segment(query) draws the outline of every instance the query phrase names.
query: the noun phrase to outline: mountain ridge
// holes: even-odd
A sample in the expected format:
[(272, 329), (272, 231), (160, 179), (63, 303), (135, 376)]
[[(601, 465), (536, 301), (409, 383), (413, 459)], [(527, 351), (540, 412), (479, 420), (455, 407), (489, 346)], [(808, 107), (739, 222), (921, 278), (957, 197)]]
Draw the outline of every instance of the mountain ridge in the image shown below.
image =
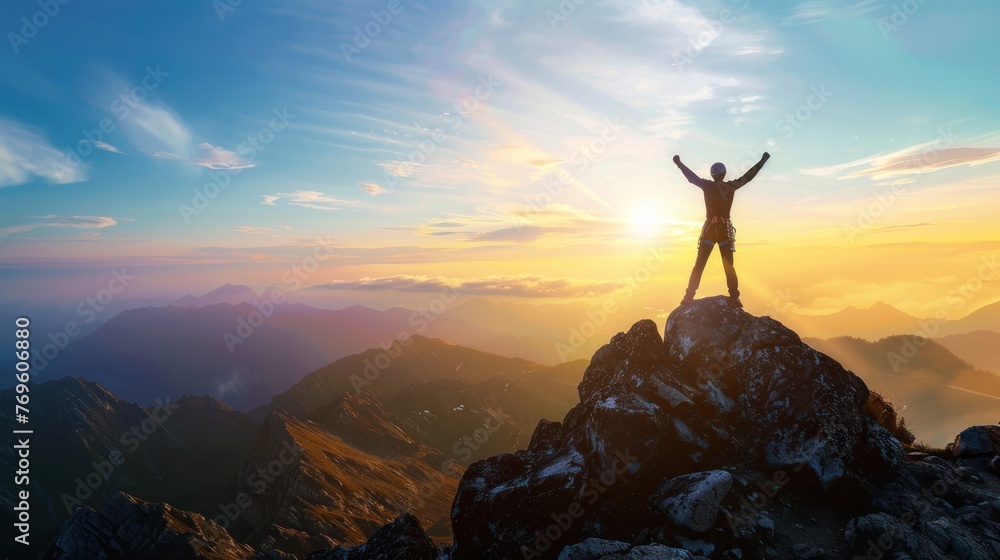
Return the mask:
[[(949, 449), (929, 452), (903, 446), (913, 438), (896, 419), (892, 407), (834, 359), (806, 345), (797, 334), (772, 318), (752, 316), (721, 297), (700, 299), (670, 314), (661, 337), (655, 322), (643, 319), (596, 351), (577, 389), (579, 402), (559, 420), (540, 419), (525, 449), (489, 457), (469, 464), (457, 484), (450, 517), (454, 540), (443, 548), (432, 542), (419, 518), (403, 513), (378, 528), (354, 529), (353, 543), (333, 542), (307, 554), (310, 560), (507, 560), (517, 558), (611, 560), (650, 558), (846, 558), (875, 552), (876, 556), (945, 559), (957, 553), (976, 560), (1000, 556), (1000, 425), (973, 426), (962, 431)], [(258, 534), (249, 541), (259, 554), (268, 550), (306, 552), (301, 543), (318, 544), (324, 536), (277, 522), (278, 534)], [(296, 432), (295, 440), (309, 440), (319, 427), (276, 408), (269, 413), (262, 432)], [(298, 518), (315, 492), (295, 491), (294, 510), (266, 509), (282, 519)], [(57, 544), (74, 536), (93, 543), (94, 526), (67, 523)], [(308, 447), (319, 461), (342, 440), (325, 435)], [(363, 399), (347, 397), (351, 410), (344, 419), (357, 424)], [(49, 558), (76, 558), (53, 544)], [(263, 449), (278, 445), (284, 437), (263, 437)], [(274, 455), (260, 452), (252, 467)], [(485, 379), (497, 379), (496, 371), (481, 371)], [(358, 530), (371, 536), (364, 543), (357, 540)]]

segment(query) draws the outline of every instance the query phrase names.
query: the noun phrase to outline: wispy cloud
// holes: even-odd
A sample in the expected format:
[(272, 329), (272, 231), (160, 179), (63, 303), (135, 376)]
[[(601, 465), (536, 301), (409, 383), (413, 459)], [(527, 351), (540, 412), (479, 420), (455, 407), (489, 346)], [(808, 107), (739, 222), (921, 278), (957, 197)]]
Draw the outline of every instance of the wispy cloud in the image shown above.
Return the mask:
[(370, 194), (374, 196), (383, 194), (391, 192), (374, 183), (360, 183), (359, 186), (361, 190)]
[(243, 233), (257, 235), (266, 234), (275, 231), (275, 228), (266, 227), (244, 226), (237, 226), (229, 228), (229, 229)]
[(320, 210), (341, 210), (345, 206), (356, 204), (360, 201), (354, 200), (354, 201), (339, 199), (327, 196), (323, 193), (318, 191), (304, 190), (300, 190), (289, 193), (279, 193), (272, 195), (262, 195), (262, 205), (277, 206), (279, 201), (283, 201), (289, 205)]
[(115, 146), (103, 141), (92, 141), (92, 144), (97, 148), (106, 151), (120, 154), (127, 155), (126, 153)]
[(82, 164), (73, 165), (39, 133), (13, 120), (0, 117), (0, 187), (4, 187), (23, 184), (38, 178), (57, 184), (72, 183), (86, 180)]
[(836, 177), (840, 179), (867, 178), (875, 180), (882, 180), (933, 172), (952, 167), (980, 165), (1000, 160), (1000, 148), (959, 147), (955, 148), (934, 148), (934, 143), (924, 143), (890, 153), (876, 155), (833, 166), (806, 169), (802, 170), (803, 174), (818, 176)]
[(149, 154), (149, 155), (156, 158), (167, 159), (182, 159), (182, 156), (172, 153), (164, 151), (155, 151)]
[(131, 142), (147, 153), (165, 152), (172, 154), (178, 154), (182, 157), (189, 157), (193, 146), (193, 136), (188, 126), (178, 114), (165, 105), (149, 102), (137, 103), (123, 123), (123, 129)]
[(193, 160), (195, 164), (211, 169), (240, 170), (255, 167), (257, 163), (246, 159), (234, 152), (208, 143), (202, 143), (198, 146), (201, 151), (202, 156)]
[(792, 8), (789, 15), (782, 21), (782, 25), (801, 25), (812, 24), (836, 18), (859, 16), (880, 8), (882, 4), (881, 0), (867, 0), (846, 6), (841, 6), (829, 1), (812, 1), (804, 2)]
[(45, 227), (69, 228), (82, 229), (99, 229), (114, 226), (120, 221), (134, 221), (134, 218), (118, 218), (103, 216), (72, 216), (46, 215), (37, 217), (37, 221), (33, 223), (0, 228), (0, 233), (8, 234), (13, 233), (19, 233)]
[(448, 288), (469, 295), (501, 295), (525, 297), (587, 297), (612, 292), (618, 283), (610, 281), (586, 280), (566, 277), (556, 278), (539, 275), (523, 275), (489, 276), (466, 278), (430, 277), (417, 275), (397, 275), (386, 277), (368, 277), (353, 281), (335, 281), (317, 286), (321, 289), (336, 290), (380, 291), (391, 290), (410, 292), (439, 292)]

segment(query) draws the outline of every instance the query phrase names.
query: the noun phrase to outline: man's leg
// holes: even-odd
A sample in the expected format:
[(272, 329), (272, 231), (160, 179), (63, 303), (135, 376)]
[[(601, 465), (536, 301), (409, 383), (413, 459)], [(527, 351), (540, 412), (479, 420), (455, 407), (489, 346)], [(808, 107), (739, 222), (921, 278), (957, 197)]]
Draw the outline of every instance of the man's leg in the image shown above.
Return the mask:
[(693, 299), (694, 295), (700, 284), (701, 278), (713, 248), (714, 244), (701, 242), (699, 246), (696, 262), (690, 276), (689, 282), (685, 296), (685, 301), (689, 301)]
[(732, 249), (732, 245), (728, 242), (720, 243), (720, 253), (722, 258), (730, 297), (738, 301), (740, 294), (738, 287), (738, 278), (735, 270), (734, 261), (734, 253)]

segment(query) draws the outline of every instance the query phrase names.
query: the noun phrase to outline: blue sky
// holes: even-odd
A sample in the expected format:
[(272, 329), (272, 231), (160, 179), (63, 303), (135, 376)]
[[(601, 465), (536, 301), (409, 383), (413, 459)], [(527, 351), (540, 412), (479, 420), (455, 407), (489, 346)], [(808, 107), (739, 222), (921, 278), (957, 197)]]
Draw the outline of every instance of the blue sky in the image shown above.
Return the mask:
[[(273, 286), (319, 242), (337, 247), (336, 256), (306, 282), (342, 286), (345, 302), (366, 281), (386, 288), (363, 296), (401, 302), (422, 283), (476, 285), (484, 294), (547, 298), (593, 296), (629, 272), (643, 251), (661, 247), (675, 264), (656, 281), (667, 290), (682, 286), (702, 211), (700, 194), (685, 183), (669, 159), (676, 153), (702, 175), (718, 159), (736, 174), (767, 150), (774, 156), (758, 179), (738, 198), (734, 215), (744, 243), (752, 299), (795, 285), (805, 310), (829, 310), (883, 300), (925, 315), (998, 246), (996, 179), (1000, 177), (999, 44), (994, 28), (1000, 6), (986, 2), (713, 2), (565, 0), (561, 2), (311, 2), (85, 3), (72, 0), (43, 18), (44, 2), (6, 2), (0, 9), (6, 38), (0, 57), (0, 263), (4, 298), (75, 300), (98, 288), (113, 267), (128, 266), (145, 274), (134, 296), (202, 292), (226, 281)], [(800, 280), (788, 280), (789, 260), (814, 259)], [(227, 187), (200, 209), (196, 193), (225, 182)], [(888, 269), (885, 253), (893, 247), (910, 257)], [(851, 254), (846, 270), (827, 269), (833, 255)], [(95, 135), (102, 122), (115, 129)]]

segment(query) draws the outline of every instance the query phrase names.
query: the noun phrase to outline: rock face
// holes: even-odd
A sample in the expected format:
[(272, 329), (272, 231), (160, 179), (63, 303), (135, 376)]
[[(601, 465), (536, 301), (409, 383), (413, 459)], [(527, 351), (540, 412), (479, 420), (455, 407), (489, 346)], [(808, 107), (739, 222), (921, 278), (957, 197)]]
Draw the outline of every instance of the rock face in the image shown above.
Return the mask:
[(656, 512), (663, 512), (677, 527), (686, 527), (696, 532), (705, 532), (714, 525), (723, 499), (732, 487), (732, 477), (728, 471), (717, 470), (678, 476), (666, 481), (650, 501), (650, 507)]
[[(475, 462), (465, 472), (453, 504), (454, 560), (537, 558), (668, 558), (675, 552), (652, 551), (645, 546), (686, 549), (688, 554), (717, 558), (754, 558), (863, 553), (872, 522), (859, 512), (878, 510), (896, 520), (919, 503), (923, 484), (934, 484), (930, 464), (908, 465), (900, 442), (879, 421), (872, 413), (872, 394), (858, 377), (827, 356), (810, 348), (779, 322), (730, 307), (725, 298), (707, 298), (675, 311), (667, 320), (662, 340), (653, 321), (639, 321), (626, 333), (620, 333), (596, 353), (579, 386), (580, 402), (559, 422), (540, 421), (528, 449)], [(983, 551), (1000, 551), (999, 527), (995, 521), (955, 518), (948, 509), (995, 501), (995, 488), (971, 488), (950, 472), (955, 486), (927, 507), (933, 521), (963, 525)], [(809, 537), (800, 517), (808, 510), (823, 537)], [(775, 537), (789, 532), (805, 535), (798, 543)], [(950, 549), (923, 536), (941, 554)], [(918, 525), (906, 529), (919, 535), (931, 530)], [(846, 539), (844, 526), (855, 527)]]
[[(709, 299), (676, 311), (667, 321), (664, 340), (665, 353), (685, 380), (702, 385), (717, 382), (725, 395), (735, 400), (738, 412), (733, 420), (749, 454), (762, 459), (765, 465), (779, 467), (803, 463), (825, 488), (849, 473), (855, 449), (868, 434), (863, 409), (870, 393), (864, 383), (833, 360), (802, 343), (796, 334), (771, 318), (758, 318), (740, 310), (730, 310), (723, 299)], [(901, 449), (882, 458), (888, 462), (896, 460), (901, 454)]]
[(416, 518), (409, 514), (403, 514), (393, 522), (378, 529), (367, 542), (356, 547), (317, 551), (307, 556), (307, 560), (435, 560), (440, 552), (423, 530)]
[(101, 560), (117, 558), (204, 560), (234, 560), (248, 558), (253, 552), (251, 548), (234, 541), (222, 527), (200, 515), (178, 510), (166, 504), (144, 502), (124, 493), (118, 493), (100, 513), (88, 507), (78, 509), (66, 523), (59, 536), (41, 556), (46, 560)]

